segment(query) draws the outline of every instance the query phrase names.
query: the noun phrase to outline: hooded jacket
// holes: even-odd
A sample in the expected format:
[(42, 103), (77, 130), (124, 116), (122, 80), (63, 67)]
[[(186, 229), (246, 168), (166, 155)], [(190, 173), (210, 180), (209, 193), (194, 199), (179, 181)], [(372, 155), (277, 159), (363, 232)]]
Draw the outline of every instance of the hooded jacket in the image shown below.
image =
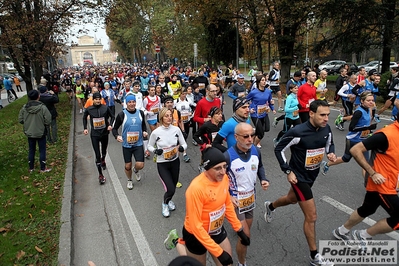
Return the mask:
[(26, 104), (22, 107), (19, 113), (19, 123), (23, 124), (23, 129), (26, 136), (30, 138), (39, 138), (43, 137), (46, 133), (46, 126), (50, 124), (52, 117), (50, 112), (46, 106), (43, 103), (36, 100), (31, 100)]

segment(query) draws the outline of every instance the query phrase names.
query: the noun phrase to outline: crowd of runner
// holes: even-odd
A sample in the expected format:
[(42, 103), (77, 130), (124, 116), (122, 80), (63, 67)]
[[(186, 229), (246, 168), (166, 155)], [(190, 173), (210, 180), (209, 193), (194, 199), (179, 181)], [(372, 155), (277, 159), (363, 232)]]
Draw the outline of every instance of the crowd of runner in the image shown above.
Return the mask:
[[(72, 98), (76, 98), (84, 126), (84, 133), (88, 134), (88, 123), (101, 185), (107, 181), (102, 171), (106, 169), (105, 159), (110, 131), (122, 145), (125, 164), (126, 186), (129, 190), (133, 189), (132, 174), (140, 182), (145, 162), (153, 154), (161, 181), (165, 189), (161, 208), (162, 216), (167, 217), (177, 208), (172, 200), (176, 187), (183, 185), (179, 182), (180, 154), (185, 163), (190, 163), (187, 145), (191, 130), (191, 143), (199, 148), (202, 155), (198, 163), (199, 175), (193, 179), (186, 192), (186, 214), (181, 237), (173, 230), (169, 232), (165, 245), (167, 249), (177, 248), (180, 255), (196, 259), (199, 265), (206, 265), (206, 252), (210, 253), (217, 265), (229, 265), (233, 264), (231, 247), (223, 223), (225, 216), (240, 238), (236, 247), (239, 266), (246, 265), (246, 254), (250, 241), (250, 233), (255, 205), (255, 187), (257, 178), (263, 190), (268, 190), (269, 184), (262, 162), (261, 141), (272, 125), (276, 127), (279, 121), (284, 121), (283, 127), (274, 140), (275, 155), (290, 186), (287, 194), (274, 201), (265, 201), (265, 222), (271, 222), (276, 208), (292, 204), (299, 204), (304, 215), (304, 232), (309, 248), (311, 265), (335, 265), (319, 254), (316, 247), (315, 224), (317, 216), (312, 187), (320, 170), (325, 176), (332, 165), (348, 162), (353, 156), (362, 168), (367, 192), (364, 204), (358, 209), (344, 225), (333, 231), (333, 235), (338, 239), (346, 241), (351, 239), (365, 241), (378, 234), (396, 230), (399, 226), (399, 199), (396, 193), (399, 177), (398, 156), (399, 141), (390, 137), (399, 132), (397, 109), (399, 105), (399, 69), (394, 67), (388, 85), (390, 97), (384, 106), (394, 105), (391, 119), (393, 123), (385, 129), (375, 131), (380, 120), (375, 101), (379, 94), (378, 85), (381, 76), (374, 71), (348, 74), (348, 69), (342, 68), (336, 84), (336, 92), (332, 103), (327, 102), (327, 72), (305, 69), (296, 72), (286, 84), (281, 84), (280, 63), (275, 62), (270, 73), (265, 73), (252, 69), (249, 74), (250, 84), (244, 82), (244, 75), (230, 64), (224, 69), (212, 69), (206, 65), (197, 68), (150, 64), (144, 66), (136, 65), (70, 68), (48, 76), (48, 88), (56, 93), (64, 91)], [(342, 157), (337, 157), (334, 152), (333, 132), (327, 123), (330, 112), (329, 105), (336, 105), (341, 99), (343, 108), (335, 121), (336, 129), (343, 131), (345, 122), (349, 123), (345, 152)], [(349, 232), (351, 228), (376, 210), (380, 205), (391, 215), (367, 230), (354, 230), (351, 237)], [(227, 118), (223, 112), (225, 92), (233, 99), (233, 115)], [(123, 111), (115, 113), (115, 104), (121, 104)], [(284, 152), (291, 149), (291, 158), (287, 159)], [(270, 118), (271, 114), (282, 113), (279, 117)], [(278, 98), (275, 105), (273, 93)], [(135, 164), (131, 163), (134, 155)]]

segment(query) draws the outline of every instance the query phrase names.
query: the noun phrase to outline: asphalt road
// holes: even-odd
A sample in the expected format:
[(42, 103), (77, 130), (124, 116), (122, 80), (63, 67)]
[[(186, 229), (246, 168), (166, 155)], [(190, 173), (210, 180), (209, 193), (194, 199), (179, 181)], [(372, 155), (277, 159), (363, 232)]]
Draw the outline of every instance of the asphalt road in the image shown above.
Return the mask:
[[(191, 144), (191, 133), (188, 142), (188, 154), (192, 160), (188, 163), (181, 161), (180, 177), (183, 187), (176, 190), (173, 200), (178, 208), (167, 218), (162, 218), (161, 205), (164, 191), (157, 172), (156, 165), (152, 159), (145, 161), (144, 176), (140, 182), (134, 181), (134, 190), (127, 190), (121, 146), (111, 134), (107, 159), (107, 170), (103, 172), (107, 179), (107, 184), (99, 186), (94, 160), (94, 153), (91, 146), (90, 137), (83, 135), (82, 116), (76, 112), (76, 144), (74, 182), (74, 189), (72, 202), (74, 206), (73, 219), (73, 240), (74, 248), (71, 260), (71, 265), (87, 265), (87, 261), (92, 260), (98, 265), (144, 265), (149, 266), (166, 265), (178, 255), (176, 250), (167, 251), (162, 243), (168, 232), (174, 228), (181, 234), (185, 213), (185, 200), (184, 193), (190, 182), (198, 173), (197, 167), (200, 159), (199, 148)], [(272, 222), (267, 224), (264, 220), (264, 200), (272, 201), (287, 193), (289, 186), (285, 175), (280, 169), (273, 151), (273, 139), (282, 127), (282, 121), (276, 128), (271, 128), (262, 141), (262, 155), (267, 175), (271, 182), (270, 188), (265, 192), (257, 184), (257, 193), (251, 242), (247, 257), (247, 265), (308, 265), (309, 252), (303, 232), (303, 215), (298, 205), (287, 206), (276, 210)], [(313, 188), (318, 213), (317, 226), (317, 240), (333, 239), (331, 232), (347, 220), (351, 211), (361, 205), (365, 192), (361, 170), (353, 159), (349, 163), (331, 167), (326, 177), (320, 174)], [(339, 111), (332, 109), (329, 123), (332, 127), (337, 156), (343, 155), (344, 149), (344, 141), (347, 129), (343, 133), (334, 127), (333, 123)], [(232, 243), (235, 266), (238, 259), (234, 253), (237, 236), (226, 221), (229, 238)], [(371, 223), (387, 216), (384, 211), (379, 209), (367, 222)], [(399, 240), (399, 233), (374, 237), (378, 240)], [(225, 115), (230, 118), (232, 110), (231, 105), (232, 101), (226, 95)], [(387, 119), (383, 118), (379, 128), (390, 123)], [(359, 229), (367, 228), (364, 222), (355, 227)], [(209, 265), (214, 265), (209, 258)], [(119, 105), (116, 112), (120, 111)], [(271, 114), (271, 120), (275, 115)]]
[[(0, 92), (0, 103), (1, 103), (3, 107), (7, 106), (9, 103), (7, 99), (8, 96), (6, 90), (4, 89), (3, 88)], [(17, 92), (15, 85), (13, 85), (13, 87), (15, 91), (16, 92), (18, 97), (22, 97), (22, 96), (26, 95), (26, 85), (24, 81), (22, 82), (21, 83), (21, 88), (24, 90), (21, 92)]]

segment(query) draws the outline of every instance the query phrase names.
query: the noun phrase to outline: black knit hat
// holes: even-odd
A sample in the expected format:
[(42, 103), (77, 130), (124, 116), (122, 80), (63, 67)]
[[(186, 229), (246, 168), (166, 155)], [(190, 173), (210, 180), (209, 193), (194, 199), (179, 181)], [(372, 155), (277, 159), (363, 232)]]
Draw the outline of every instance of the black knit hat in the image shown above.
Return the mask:
[(203, 165), (206, 171), (207, 170), (208, 170), (214, 166), (223, 162), (226, 162), (225, 156), (224, 155), (220, 150), (216, 148), (210, 147), (205, 150), (203, 156)]
[(28, 99), (31, 100), (37, 100), (39, 96), (39, 91), (37, 90), (32, 90), (28, 92)]

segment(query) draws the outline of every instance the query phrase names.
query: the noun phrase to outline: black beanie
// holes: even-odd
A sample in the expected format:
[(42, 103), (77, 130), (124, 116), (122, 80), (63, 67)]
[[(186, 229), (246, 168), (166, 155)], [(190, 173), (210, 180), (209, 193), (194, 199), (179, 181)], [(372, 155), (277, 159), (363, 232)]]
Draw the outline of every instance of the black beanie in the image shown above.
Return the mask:
[(92, 98), (95, 99), (101, 98), (99, 99), (103, 98), (102, 97), (100, 92), (97, 92), (93, 93), (93, 94)]
[(206, 171), (207, 170), (208, 170), (214, 166), (223, 162), (226, 162), (225, 156), (224, 155), (220, 150), (216, 148), (210, 147), (211, 148), (207, 148), (204, 152), (203, 159), (203, 165)]
[(39, 91), (37, 90), (33, 90), (29, 91), (27, 95), (28, 95), (28, 99), (31, 100), (37, 100), (39, 96)]

